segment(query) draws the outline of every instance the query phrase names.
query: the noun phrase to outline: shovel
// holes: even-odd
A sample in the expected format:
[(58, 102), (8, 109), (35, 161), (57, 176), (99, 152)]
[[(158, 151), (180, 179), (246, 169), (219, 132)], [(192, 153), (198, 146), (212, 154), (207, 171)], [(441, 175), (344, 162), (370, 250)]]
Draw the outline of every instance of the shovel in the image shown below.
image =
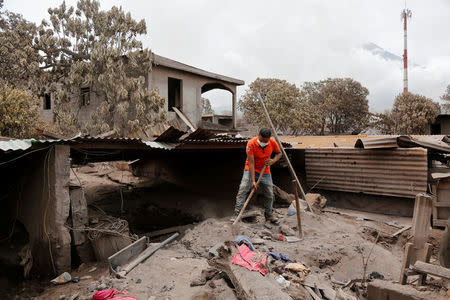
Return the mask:
[[(251, 191), (246, 200), (239, 214), (235, 220), (232, 225), (235, 225), (241, 218), (245, 210), (245, 209), (253, 195), (255, 191), (255, 188), (252, 187)], [(262, 178), (264, 173), (267, 166), (268, 165), (264, 165), (263, 169), (261, 170), (260, 175), (257, 181), (256, 185), (258, 186)]]

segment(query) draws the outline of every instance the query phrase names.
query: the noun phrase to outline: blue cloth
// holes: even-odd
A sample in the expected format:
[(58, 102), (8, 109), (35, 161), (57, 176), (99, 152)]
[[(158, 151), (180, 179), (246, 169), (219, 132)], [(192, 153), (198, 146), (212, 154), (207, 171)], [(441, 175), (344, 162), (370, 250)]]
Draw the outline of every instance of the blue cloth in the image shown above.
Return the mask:
[(243, 235), (237, 236), (233, 241), (239, 245), (243, 244), (243, 243), (247, 245), (251, 251), (255, 251), (255, 249), (249, 237)]
[[(259, 184), (259, 189), (262, 193), (264, 197), (264, 201), (265, 213), (266, 216), (271, 215), (273, 210), (273, 201), (274, 197), (272, 177), (271, 174), (263, 174), (261, 180)], [(238, 193), (236, 197), (235, 214), (238, 215), (244, 205), (245, 201), (251, 190), (252, 184), (249, 170), (245, 170), (240, 184)], [(257, 181), (261, 173), (255, 172), (255, 180)]]
[(291, 263), (295, 262), (288, 257), (281, 253), (269, 252), (266, 253), (275, 259), (278, 260), (280, 260), (285, 263)]

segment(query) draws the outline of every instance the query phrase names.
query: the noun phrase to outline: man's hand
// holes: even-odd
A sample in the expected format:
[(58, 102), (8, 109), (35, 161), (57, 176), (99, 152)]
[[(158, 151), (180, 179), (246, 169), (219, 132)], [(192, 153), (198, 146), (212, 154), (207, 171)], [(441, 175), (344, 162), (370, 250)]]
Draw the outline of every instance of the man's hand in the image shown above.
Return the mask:
[(258, 185), (257, 182), (252, 182), (252, 189), (257, 190), (258, 189)]
[(268, 159), (265, 161), (265, 165), (268, 166), (272, 166), (270, 165), (274, 164), (274, 160), (272, 159)]

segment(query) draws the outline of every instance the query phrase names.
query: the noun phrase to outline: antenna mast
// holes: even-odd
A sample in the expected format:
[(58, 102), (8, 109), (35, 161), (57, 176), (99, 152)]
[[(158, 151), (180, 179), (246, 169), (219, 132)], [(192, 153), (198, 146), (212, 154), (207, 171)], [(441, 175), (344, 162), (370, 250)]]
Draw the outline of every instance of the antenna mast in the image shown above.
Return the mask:
[(406, 0), (405, 3), (405, 8), (402, 12), (401, 17), (404, 23), (404, 52), (403, 56), (404, 68), (404, 76), (403, 80), (404, 84), (403, 92), (405, 93), (408, 92), (408, 74), (407, 67), (408, 63), (407, 54), (407, 19), (412, 17), (412, 13), (411, 10), (407, 9), (406, 6)]

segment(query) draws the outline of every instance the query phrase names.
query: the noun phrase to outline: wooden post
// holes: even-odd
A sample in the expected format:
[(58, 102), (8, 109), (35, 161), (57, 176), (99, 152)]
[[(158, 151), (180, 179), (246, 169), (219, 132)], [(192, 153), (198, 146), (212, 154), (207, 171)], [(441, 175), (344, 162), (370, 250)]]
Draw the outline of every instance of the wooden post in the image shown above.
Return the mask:
[[(428, 264), (431, 257), (432, 251), (431, 245), (432, 246), (430, 243), (426, 243), (424, 249), (423, 257), (422, 261)], [(425, 274), (420, 274), (417, 282), (417, 286), (421, 286), (426, 284), (426, 279), (427, 275)]]
[(432, 212), (432, 199), (430, 196), (422, 193), (416, 195), (412, 225), (412, 234), (414, 238), (414, 244), (418, 245), (423, 245), (427, 241), (428, 235), (430, 228), (430, 220)]
[(283, 146), (280, 140), (279, 139), (278, 135), (269, 115), (265, 105), (262, 99), (260, 99), (260, 102), (263, 108), (264, 113), (273, 133), (276, 140), (279, 145), (280, 149), (287, 164), (291, 175), (296, 182), (299, 189), (301, 193), (302, 199), (306, 201), (308, 209), (312, 212), (314, 213), (314, 212), (308, 201), (306, 200), (306, 196), (298, 178), (287, 155)]
[(406, 270), (410, 266), (411, 258), (412, 251), (411, 250), (413, 246), (413, 243), (410, 243), (410, 242), (405, 245), (404, 255), (403, 255), (401, 271), (399, 282), (403, 285), (406, 284), (407, 279)]
[[(430, 226), (430, 222), (432, 210), (432, 199), (429, 195), (422, 193), (416, 195), (412, 225), (412, 233), (413, 237), (412, 242), (406, 244), (402, 264), (400, 279), (400, 284), (405, 284), (407, 279), (407, 269), (418, 260), (428, 261), (431, 253), (431, 245), (427, 243)], [(420, 276), (419, 279), (418, 284), (422, 284), (426, 277), (427, 276)]]
[(303, 237), (301, 222), (300, 207), (299, 199), (298, 196), (297, 185), (295, 180), (292, 181), (296, 205), (297, 214), (297, 218), (298, 228), (299, 238), (302, 239)]

